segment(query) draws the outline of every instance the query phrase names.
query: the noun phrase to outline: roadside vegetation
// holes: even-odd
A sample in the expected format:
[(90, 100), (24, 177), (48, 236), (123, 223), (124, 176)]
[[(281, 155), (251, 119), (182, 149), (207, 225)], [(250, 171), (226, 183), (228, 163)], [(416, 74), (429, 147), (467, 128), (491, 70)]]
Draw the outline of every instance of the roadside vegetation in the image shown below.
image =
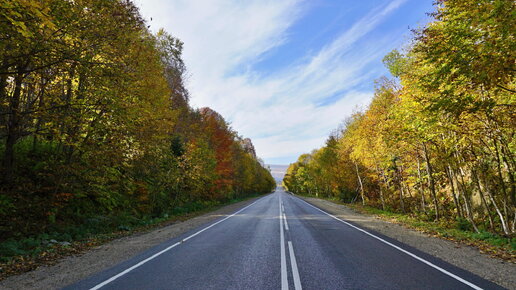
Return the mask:
[(205, 202), (186, 206), (179, 209), (171, 215), (165, 215), (161, 217), (154, 217), (134, 218), (124, 221), (120, 225), (112, 224), (99, 227), (93, 227), (90, 225), (82, 225), (75, 229), (70, 231), (45, 233), (34, 236), (4, 242), (0, 245), (2, 253), (7, 253), (0, 261), (0, 280), (10, 276), (33, 270), (43, 265), (52, 265), (58, 262), (62, 258), (69, 255), (75, 255), (83, 253), (88, 250), (115, 239), (132, 235), (138, 233), (142, 233), (173, 224), (180, 221), (184, 221), (203, 214), (213, 211), (224, 206), (260, 196), (256, 194), (237, 199), (233, 199), (226, 202)]
[(367, 109), (355, 113), (327, 139), (325, 146), (308, 154), (302, 154), (295, 163), (291, 164), (283, 181), (284, 187), (295, 193), (361, 204), (360, 209), (400, 220), (407, 224), (459, 240), (481, 240), (514, 255), (516, 248), (515, 234), (516, 230), (515, 134), (516, 84), (515, 80), (516, 50), (515, 34), (516, 18), (514, 1), (437, 0), (432, 22), (414, 32), (414, 38), (402, 50), (394, 50), (383, 59), (393, 78), (383, 78), (376, 81), (375, 93)]
[(15, 257), (37, 255), (51, 244), (65, 246), (72, 242), (120, 231), (126, 231), (218, 205), (271, 191), (275, 186), (275, 181), (256, 154), (251, 140), (239, 136), (219, 114), (209, 108), (193, 109), (189, 104), (189, 94), (185, 87), (187, 71), (181, 57), (183, 43), (163, 30), (152, 34), (132, 2), (119, 0), (45, 0), (39, 1), (5, 0), (0, 6), (0, 262), (7, 263)]
[[(403, 213), (387, 210), (383, 210), (379, 208), (361, 204), (360, 202), (356, 203), (345, 202), (338, 198), (322, 198), (334, 203), (344, 205), (361, 214), (370, 215), (385, 221), (398, 224), (403, 226), (426, 234), (430, 236), (437, 237), (455, 242), (459, 245), (466, 245), (475, 247), (481, 252), (516, 264), (516, 239), (502, 235), (483, 230), (476, 232), (472, 230), (470, 224), (465, 220), (458, 220), (454, 221), (446, 219), (436, 221), (418, 213)], [(318, 197), (304, 194), (303, 196), (322, 199)]]
[(490, 255), (516, 263), (516, 239), (507, 237), (484, 230), (478, 232), (472, 231), (471, 227), (467, 221), (459, 220), (451, 223), (445, 220), (441, 220), (437, 222), (432, 220), (426, 220), (420, 216), (414, 215), (410, 215), (382, 210), (374, 207), (366, 206), (359, 204), (347, 204), (356, 211), (375, 216), (387, 221), (397, 223), (427, 234), (456, 242), (465, 244), (476, 247), (482, 252)]

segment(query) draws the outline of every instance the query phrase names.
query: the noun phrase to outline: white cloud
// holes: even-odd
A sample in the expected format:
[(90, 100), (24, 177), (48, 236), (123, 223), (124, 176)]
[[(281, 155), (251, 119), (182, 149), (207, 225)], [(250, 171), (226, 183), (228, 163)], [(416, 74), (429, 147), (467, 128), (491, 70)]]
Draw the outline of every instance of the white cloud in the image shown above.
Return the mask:
[[(190, 0), (139, 0), (143, 14), (154, 19), (150, 23), (155, 30), (162, 27), (185, 42), (184, 59), (192, 75), (188, 85), (192, 96), (191, 104), (198, 107), (208, 106), (220, 112), (240, 134), (252, 138), (259, 156), (267, 160), (300, 154), (321, 146), (330, 132), (334, 128), (358, 106), (365, 106), (370, 101), (371, 91), (349, 91), (353, 86), (369, 76), (363, 69), (383, 54), (387, 39), (375, 41), (357, 51), (351, 48), (367, 34), (381, 23), (383, 19), (402, 4), (406, 0), (395, 0), (367, 14), (343, 32), (333, 41), (325, 46), (313, 57), (306, 57), (305, 63), (299, 63), (268, 76), (261, 76), (252, 71), (251, 67), (266, 52), (288, 41), (288, 29), (303, 13), (304, 2), (293, 0), (252, 0), (248, 1), (228, 0), (195, 1)], [(324, 105), (328, 98), (334, 96), (334, 101)]]
[[(256, 147), (261, 149), (261, 158), (270, 159), (293, 155), (297, 156), (303, 153), (309, 152), (313, 149), (321, 146), (327, 138), (331, 131), (339, 123), (347, 116), (351, 115), (358, 105), (358, 107), (365, 106), (370, 100), (370, 93), (351, 92), (331, 106), (321, 107), (314, 107), (313, 105), (295, 106), (293, 110), (283, 107), (282, 115), (276, 119), (271, 118), (265, 126), (274, 129), (279, 128), (276, 134), (269, 136), (254, 138), (253, 141)], [(273, 124), (279, 119), (284, 119), (287, 123)], [(301, 129), (299, 124), (306, 124), (310, 125)]]
[(218, 80), (232, 70), (238, 67), (245, 67), (247, 63), (251, 63), (264, 52), (282, 43), (285, 36), (284, 32), (297, 18), (300, 12), (299, 5), (299, 0), (286, 0), (282, 1), (270, 0), (250, 0), (246, 1), (232, 0), (212, 0), (208, 1), (192, 0), (138, 0), (137, 2), (145, 16), (154, 18), (150, 21), (151, 29), (156, 30), (163, 27), (172, 34), (180, 38), (184, 43), (184, 57), (189, 69), (193, 73), (192, 86), (202, 87), (207, 81), (213, 82)]

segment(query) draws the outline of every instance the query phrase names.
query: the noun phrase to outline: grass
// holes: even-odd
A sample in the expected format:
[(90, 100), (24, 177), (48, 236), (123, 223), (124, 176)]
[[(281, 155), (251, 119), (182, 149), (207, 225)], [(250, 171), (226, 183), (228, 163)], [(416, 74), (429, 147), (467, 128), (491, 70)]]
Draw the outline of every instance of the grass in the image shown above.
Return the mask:
[(252, 195), (244, 198), (233, 199), (223, 203), (194, 204), (176, 208), (169, 213), (157, 218), (148, 217), (140, 219), (128, 216), (120, 216), (110, 220), (101, 217), (88, 219), (80, 226), (66, 228), (59, 231), (46, 233), (31, 237), (26, 237), (4, 241), (0, 243), (0, 281), (9, 276), (33, 270), (42, 265), (53, 265), (62, 257), (83, 252), (91, 248), (115, 239), (141, 232), (145, 232), (177, 222), (189, 219), (218, 209), (225, 206), (257, 197), (261, 195)]
[(516, 264), (516, 238), (512, 237), (507, 237), (483, 230), (478, 233), (470, 230), (471, 227), (468, 221), (463, 219), (453, 220), (428, 221), (421, 216), (399, 213), (380, 209), (369, 206), (363, 206), (360, 204), (343, 203), (342, 201), (335, 199), (316, 197), (327, 200), (335, 203), (342, 204), (364, 214), (373, 215), (383, 220), (400, 224), (412, 229), (428, 234), (432, 236), (446, 239), (458, 243), (476, 247), (482, 252), (511, 262)]

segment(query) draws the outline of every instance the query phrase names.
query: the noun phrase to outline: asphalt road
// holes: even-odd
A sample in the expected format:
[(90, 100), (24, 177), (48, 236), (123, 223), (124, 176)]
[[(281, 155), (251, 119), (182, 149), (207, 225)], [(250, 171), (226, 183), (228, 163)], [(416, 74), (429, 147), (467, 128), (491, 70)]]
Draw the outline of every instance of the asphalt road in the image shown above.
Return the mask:
[(222, 217), (218, 220), (166, 242), (112, 268), (100, 272), (64, 289), (304, 289), (499, 289), (504, 289), (497, 285), (415, 249), (371, 231), (366, 231), (350, 223), (340, 220), (285, 192), (280, 188), (274, 193), (263, 197), (232, 215)]

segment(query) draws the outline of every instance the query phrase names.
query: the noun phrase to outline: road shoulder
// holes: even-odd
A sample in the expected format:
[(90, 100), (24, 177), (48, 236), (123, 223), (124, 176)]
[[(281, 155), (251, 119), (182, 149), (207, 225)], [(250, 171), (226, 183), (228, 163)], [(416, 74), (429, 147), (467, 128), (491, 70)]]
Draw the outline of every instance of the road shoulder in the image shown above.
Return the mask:
[(344, 205), (334, 203), (330, 201), (314, 198), (297, 196), (329, 213), (363, 228), (372, 230), (434, 256), (449, 263), (509, 289), (515, 289), (516, 281), (516, 265), (489, 256), (481, 253), (473, 247), (461, 245), (445, 240), (424, 234), (397, 224), (387, 222), (368, 215), (356, 212)]
[(51, 266), (43, 266), (33, 271), (14, 276), (9, 277), (0, 282), (0, 289), (58, 289), (83, 279), (102, 270), (109, 268), (134, 256), (150, 248), (160, 244), (168, 240), (179, 236), (191, 230), (233, 213), (260, 198), (260, 197), (247, 200), (222, 207), (212, 212), (179, 222), (144, 233), (140, 233), (114, 240), (86, 252), (80, 255), (66, 257), (56, 264)]

